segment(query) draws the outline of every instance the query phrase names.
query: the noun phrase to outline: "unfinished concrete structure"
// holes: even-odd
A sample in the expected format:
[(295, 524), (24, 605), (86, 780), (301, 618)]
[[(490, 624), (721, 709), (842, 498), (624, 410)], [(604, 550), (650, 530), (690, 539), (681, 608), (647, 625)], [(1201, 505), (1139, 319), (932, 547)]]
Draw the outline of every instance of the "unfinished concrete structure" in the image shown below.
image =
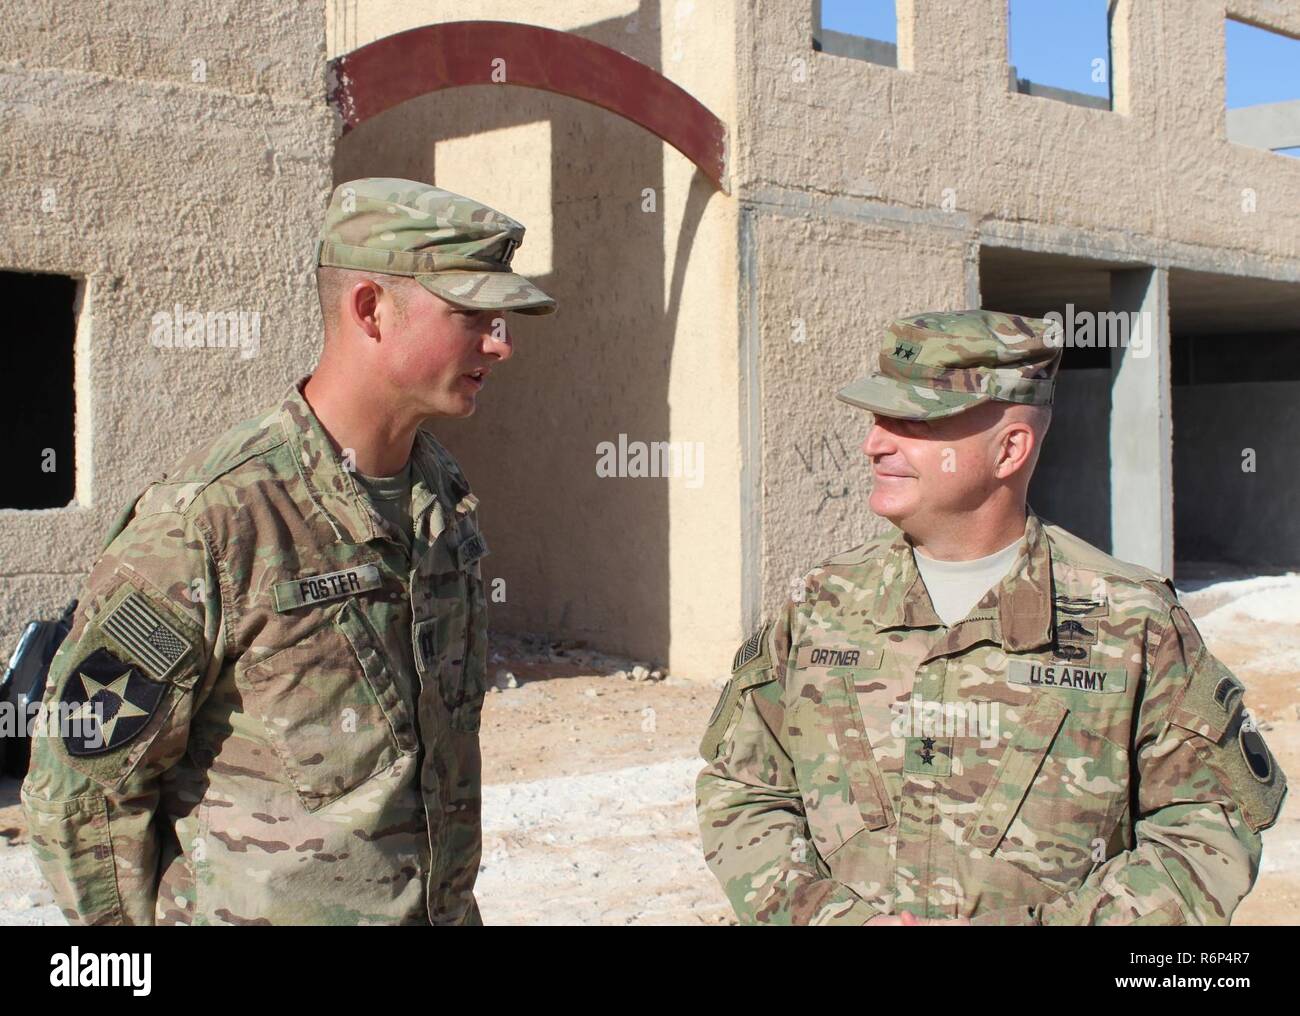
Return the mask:
[[(4, 634), (70, 596), (116, 506), (185, 447), (274, 397), (313, 361), (318, 325), (310, 279), (310, 248), (330, 184), (361, 175), (409, 176), (473, 195), (521, 219), (529, 232), (514, 264), (561, 300), (559, 316), (516, 322), (517, 357), (493, 381), (474, 419), (435, 428), (459, 456), (479, 495), (492, 554), (483, 565), (505, 597), (493, 605), (494, 627), (547, 632), (657, 661), (691, 677), (723, 674), (736, 644), (809, 566), (883, 528), (864, 507), (871, 479), (859, 449), (868, 418), (831, 398), (836, 387), (871, 367), (885, 323), (908, 311), (979, 306), (1026, 313), (1148, 311), (1147, 352), (1067, 349), (1055, 423), (1032, 499), (1035, 508), (1121, 556), (1170, 572), (1176, 558), (1264, 567), (1300, 564), (1293, 443), (1300, 430), (1300, 162), (1230, 141), (1224, 108), (1223, 21), (1227, 15), (1300, 37), (1300, 10), (1271, 0), (1117, 0), (1111, 20), (1112, 110), (1020, 90), (1007, 65), (1005, 0), (900, 1), (895, 67), (818, 46), (815, 3), (726, 0), (479, 0), (305, 4), (288, 17), (250, 0), (211, 7), (179, 24), (151, 15), (152, 44), (122, 18), (36, 4), (55, 27), (8, 33), (0, 96), (17, 128), (1, 144), (20, 184), (5, 192), (4, 270), (58, 272), (83, 279), (77, 333), (76, 500), (65, 508), (3, 512)], [(481, 83), (415, 94), (333, 138), (326, 94), (341, 95), (325, 63), (412, 28), (464, 20), (514, 22), (562, 31), (622, 53), (684, 90), (724, 127), (726, 162), (718, 175), (617, 113), (619, 80), (599, 80), (611, 102), (519, 86), (485, 49)], [(264, 324), (257, 356), (151, 347), (150, 316), (179, 302), (188, 308), (260, 308)], [(665, 442), (670, 476), (601, 475), (600, 448), (632, 448)], [(38, 199), (50, 179), (78, 195), (75, 211), (51, 221)], [(411, 35), (412, 54), (435, 71), (465, 58)], [(207, 59), (208, 83), (190, 82), (192, 60)], [(356, 94), (391, 84), (351, 82)]]

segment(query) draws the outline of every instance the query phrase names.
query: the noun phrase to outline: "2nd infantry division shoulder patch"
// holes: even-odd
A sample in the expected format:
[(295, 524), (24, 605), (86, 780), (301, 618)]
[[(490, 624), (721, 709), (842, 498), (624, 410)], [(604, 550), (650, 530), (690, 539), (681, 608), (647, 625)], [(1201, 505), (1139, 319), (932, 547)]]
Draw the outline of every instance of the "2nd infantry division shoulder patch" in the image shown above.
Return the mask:
[(63, 742), (70, 755), (82, 757), (98, 755), (112, 751), (134, 739), (146, 726), (164, 697), (168, 686), (164, 683), (147, 678), (132, 664), (120, 659), (107, 649), (101, 647), (93, 651), (68, 673), (60, 698), (63, 715), (61, 721)]

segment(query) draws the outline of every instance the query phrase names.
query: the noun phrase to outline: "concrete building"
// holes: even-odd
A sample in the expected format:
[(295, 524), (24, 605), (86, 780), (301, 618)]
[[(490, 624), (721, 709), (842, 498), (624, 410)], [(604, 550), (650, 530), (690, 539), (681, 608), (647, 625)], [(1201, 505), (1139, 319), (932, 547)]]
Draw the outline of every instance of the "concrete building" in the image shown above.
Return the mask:
[[(65, 326), (40, 324), (69, 349), (54, 379), (10, 409), (32, 438), (9, 472), (10, 506), (53, 475), (69, 487), (48, 504), (0, 510), (0, 551), (6, 583), (0, 631), (10, 641), (26, 617), (53, 614), (76, 589), (117, 507), (187, 447), (275, 398), (313, 363), (320, 329), (311, 277), (312, 244), (331, 184), (362, 175), (406, 176), (476, 196), (525, 222), (529, 233), (514, 263), (560, 299), (559, 315), (516, 322), (516, 358), (494, 378), (474, 419), (437, 427), (481, 496), (496, 629), (545, 632), (662, 663), (684, 676), (720, 676), (739, 641), (810, 566), (882, 529), (864, 506), (871, 477), (859, 449), (868, 417), (832, 399), (833, 390), (871, 367), (885, 323), (906, 312), (979, 306), (1034, 315), (1139, 312), (1142, 341), (1121, 349), (1067, 348), (1055, 421), (1031, 500), (1037, 510), (1119, 555), (1182, 576), (1209, 562), (1257, 570), (1300, 565), (1300, 484), (1293, 444), (1300, 432), (1300, 162), (1256, 147), (1294, 124), (1229, 129), (1224, 107), (1223, 22), (1229, 16), (1300, 37), (1300, 8), (1274, 0), (1116, 0), (1111, 16), (1111, 108), (1022, 83), (1008, 67), (1006, 0), (900, 0), (893, 60), (822, 33), (814, 0), (372, 0), (279, 6), (248, 0), (158, 10), (147, 4), (57, 6), (43, 1), (6, 17), (0, 98), (7, 123), (0, 259), (11, 302), (33, 292), (30, 272), (64, 276)], [(236, 311), (241, 343), (167, 348), (165, 323)], [(44, 472), (56, 422), (29, 423), (48, 405), (61, 406), (67, 445)], [(52, 361), (41, 346), (24, 363), (40, 373)]]

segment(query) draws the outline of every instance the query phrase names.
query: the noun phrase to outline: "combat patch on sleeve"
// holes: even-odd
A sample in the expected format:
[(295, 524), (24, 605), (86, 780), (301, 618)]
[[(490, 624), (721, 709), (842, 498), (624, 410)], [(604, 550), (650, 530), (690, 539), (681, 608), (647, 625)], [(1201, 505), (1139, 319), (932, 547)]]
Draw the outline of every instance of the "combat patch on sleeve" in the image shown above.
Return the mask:
[(94, 650), (71, 669), (64, 683), (59, 701), (63, 708), (60, 723), (63, 742), (70, 755), (84, 757), (108, 753), (131, 741), (143, 731), (165, 696), (167, 684), (144, 675), (138, 667), (120, 658), (103, 646)]
[(729, 739), (739, 714), (745, 692), (754, 687), (776, 680), (771, 668), (758, 668), (734, 674), (723, 687), (700, 745), (700, 754), (705, 761), (713, 761), (721, 745)]

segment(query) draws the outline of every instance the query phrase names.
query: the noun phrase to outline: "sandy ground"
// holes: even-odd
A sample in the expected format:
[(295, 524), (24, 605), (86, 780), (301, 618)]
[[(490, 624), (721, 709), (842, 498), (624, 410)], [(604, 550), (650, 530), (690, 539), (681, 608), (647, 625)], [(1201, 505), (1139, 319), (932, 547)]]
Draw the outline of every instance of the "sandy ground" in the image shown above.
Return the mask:
[[(693, 781), (700, 767), (695, 748), (717, 694), (717, 685), (675, 679), (635, 681), (610, 673), (631, 665), (574, 648), (511, 640), (500, 642), (492, 667), (494, 675), (509, 669), (518, 686), (489, 693), (484, 709), (484, 851), (477, 892), (485, 921), (494, 924), (724, 924), (733, 921), (728, 907), (701, 858), (693, 805)], [(1183, 597), (1211, 648), (1247, 684), (1247, 702), (1284, 770), (1300, 780), (1300, 575), (1212, 583)], [(1238, 909), (1234, 924), (1300, 924), (1300, 794), (1291, 794), (1278, 823), (1265, 833), (1265, 849), (1257, 887)], [(14, 780), (0, 781), (0, 924), (62, 923), (31, 859)]]
[(1216, 583), (1182, 597), (1210, 649), (1247, 686), (1246, 702), (1277, 761), (1289, 779), (1290, 790), (1277, 823), (1264, 833), (1264, 849), (1259, 877), (1253, 892), (1242, 902), (1234, 916), (1234, 924), (1300, 925), (1300, 576), (1293, 574)]

